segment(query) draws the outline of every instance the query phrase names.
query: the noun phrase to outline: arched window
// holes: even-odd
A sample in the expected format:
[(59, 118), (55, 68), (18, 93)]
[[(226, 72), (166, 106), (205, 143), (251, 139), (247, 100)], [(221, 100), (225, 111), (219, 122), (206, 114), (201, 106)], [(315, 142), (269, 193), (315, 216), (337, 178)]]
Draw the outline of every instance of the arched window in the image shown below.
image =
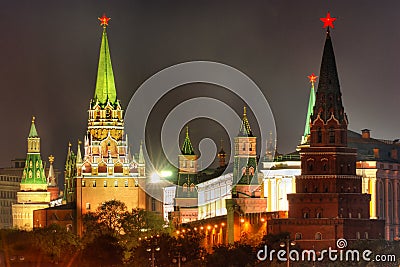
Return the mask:
[(315, 235), (315, 240), (322, 240), (322, 234), (319, 232), (318, 231)]
[(303, 214), (303, 218), (309, 218), (309, 212), (308, 211), (304, 211)]
[(302, 234), (300, 233), (296, 233), (295, 236), (295, 240), (301, 240), (302, 238)]
[(329, 128), (329, 143), (333, 144), (334, 142), (335, 144), (335, 131), (333, 127)]
[(308, 171), (313, 171), (313, 163), (312, 162), (308, 162)]
[(323, 171), (327, 171), (327, 163), (323, 163)]
[(249, 169), (249, 173), (250, 175), (254, 175), (254, 167), (250, 167)]
[(188, 186), (185, 182), (182, 187), (183, 192), (187, 192), (188, 190)]

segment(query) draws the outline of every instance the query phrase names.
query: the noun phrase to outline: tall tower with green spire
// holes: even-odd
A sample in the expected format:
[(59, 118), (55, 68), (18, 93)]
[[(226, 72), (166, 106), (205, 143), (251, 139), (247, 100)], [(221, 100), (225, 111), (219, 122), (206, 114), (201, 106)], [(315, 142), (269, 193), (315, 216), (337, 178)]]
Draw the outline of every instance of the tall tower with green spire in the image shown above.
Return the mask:
[(252, 194), (249, 185), (258, 185), (257, 172), (257, 165), (256, 142), (256, 138), (253, 134), (248, 120), (247, 115), (246, 107), (244, 107), (242, 120), (238, 136), (235, 139), (235, 146), (233, 178), (233, 182), (235, 186), (233, 188), (233, 194), (236, 198), (239, 190), (243, 195), (248, 195)]
[[(107, 27), (110, 19), (104, 15), (99, 19), (102, 27), (102, 33), (100, 50), (94, 96), (90, 103), (88, 112), (89, 116), (87, 132), (84, 141), (84, 151), (81, 155), (79, 146), (76, 157), (69, 149), (70, 160), (66, 166), (69, 174), (72, 174), (68, 181), (73, 187), (69, 189), (67, 200), (76, 202), (77, 212), (77, 228), (78, 234), (82, 234), (83, 227), (82, 220), (85, 213), (95, 210), (99, 204), (112, 199), (120, 200), (126, 204), (128, 209), (146, 208), (146, 195), (144, 190), (145, 182), (145, 164), (143, 154), (138, 162), (130, 157), (127, 137), (124, 133), (123, 111), (117, 96), (116, 87), (111, 59), (107, 33)], [(76, 169), (76, 179), (72, 176)], [(72, 197), (68, 196), (72, 193)]]
[(185, 138), (183, 144), (181, 148), (181, 154), (178, 156), (179, 160), (178, 184), (178, 185), (182, 187), (183, 192), (182, 196), (185, 195), (189, 196), (195, 191), (194, 187), (197, 183), (197, 179), (198, 165), (197, 161), (198, 157), (195, 153), (189, 136), (189, 128), (187, 125), (186, 129)]
[(186, 126), (186, 130), (185, 137), (183, 144), (181, 148), (181, 153), (178, 157), (179, 162), (178, 179), (178, 186), (176, 192), (175, 202), (175, 206), (179, 223), (186, 223), (197, 220), (198, 215), (198, 211), (197, 206), (198, 205), (197, 198), (198, 196), (196, 187), (195, 187), (198, 182), (197, 178), (198, 172), (198, 157), (195, 153), (189, 136), (189, 128), (190, 127)]
[(311, 85), (309, 100), (306, 120), (304, 132), (303, 137), (302, 135), (301, 145), (304, 145), (309, 144), (311, 119), (311, 117), (313, 113), (313, 108), (315, 104), (315, 94), (314, 83), (315, 83), (318, 76), (314, 76), (316, 75), (313, 73), (307, 78), (309, 78)]
[(23, 172), (20, 186), (20, 190), (17, 194), (17, 203), (12, 205), (13, 222), (13, 226), (20, 229), (31, 230), (33, 227), (33, 210), (48, 208), (50, 201), (50, 194), (47, 190), (48, 185), (40, 152), (40, 138), (37, 132), (35, 124), (35, 118), (33, 116), (31, 126), (27, 140), (27, 154), (25, 166)]

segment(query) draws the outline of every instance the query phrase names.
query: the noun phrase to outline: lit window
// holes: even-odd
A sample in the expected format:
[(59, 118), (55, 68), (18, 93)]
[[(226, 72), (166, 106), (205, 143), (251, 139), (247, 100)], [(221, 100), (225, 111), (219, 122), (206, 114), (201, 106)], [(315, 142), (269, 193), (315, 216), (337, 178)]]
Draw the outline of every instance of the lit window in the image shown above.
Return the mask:
[(118, 181), (114, 181), (114, 187), (118, 187)]
[(86, 210), (90, 210), (91, 206), (90, 203), (86, 203)]
[(107, 187), (107, 181), (103, 181), (103, 186), (106, 187)]
[(96, 187), (96, 180), (94, 180), (93, 183), (93, 187)]
[(82, 180), (82, 187), (85, 187), (85, 180)]
[(126, 188), (127, 186), (128, 188), (128, 180), (125, 180), (124, 184)]

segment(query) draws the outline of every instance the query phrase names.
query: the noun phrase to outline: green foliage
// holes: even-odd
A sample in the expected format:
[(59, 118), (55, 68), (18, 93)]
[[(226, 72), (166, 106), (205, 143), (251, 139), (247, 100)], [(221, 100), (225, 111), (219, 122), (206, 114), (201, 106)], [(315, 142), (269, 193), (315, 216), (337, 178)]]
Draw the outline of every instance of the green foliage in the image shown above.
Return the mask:
[(164, 226), (164, 222), (163, 217), (155, 213), (141, 209), (133, 209), (132, 211), (128, 211), (125, 204), (123, 202), (116, 200), (111, 200), (102, 204), (95, 212), (87, 213), (84, 217), (85, 232), (83, 238), (84, 245), (93, 243), (96, 238), (103, 236), (112, 236), (116, 238), (121, 246), (124, 248), (124, 261), (129, 261), (132, 257), (134, 249), (139, 245), (139, 238), (143, 238), (146, 236), (157, 235), (169, 231)]

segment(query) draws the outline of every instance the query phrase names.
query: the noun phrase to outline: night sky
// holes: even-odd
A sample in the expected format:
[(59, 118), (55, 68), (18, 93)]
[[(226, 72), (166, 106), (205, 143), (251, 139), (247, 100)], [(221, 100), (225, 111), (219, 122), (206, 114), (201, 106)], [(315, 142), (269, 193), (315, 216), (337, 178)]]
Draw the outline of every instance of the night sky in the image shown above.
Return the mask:
[[(314, 72), (318, 76), (325, 36), (325, 32), (319, 19), (329, 11), (337, 20), (331, 34), (335, 51), (344, 106), (350, 122), (349, 128), (358, 132), (365, 127), (372, 130), (372, 137), (384, 139), (400, 138), (400, 124), (398, 119), (400, 112), (399, 82), (400, 72), (400, 23), (398, 17), (400, 1), (282, 1), (67, 1), (42, 0), (38, 1), (2, 1), (0, 5), (1, 36), (0, 40), (1, 62), (0, 66), (1, 108), (1, 143), (0, 166), (8, 166), (13, 158), (26, 156), (26, 138), (28, 134), (32, 115), (36, 116), (37, 128), (42, 141), (42, 158), (47, 160), (48, 154), (55, 154), (57, 167), (63, 168), (68, 141), (76, 145), (77, 139), (83, 139), (87, 125), (87, 109), (94, 92), (101, 35), (102, 30), (97, 19), (105, 12), (111, 18), (108, 35), (118, 96), (124, 108), (135, 91), (147, 78), (166, 67), (183, 62), (195, 60), (206, 60), (220, 62), (237, 68), (253, 79), (262, 90), (268, 100), (275, 117), (278, 135), (278, 150), (282, 153), (293, 151), (300, 140), (304, 127), (310, 88), (307, 76)], [(170, 108), (200, 91), (203, 95), (214, 96), (227, 101), (240, 113), (243, 106), (239, 99), (230, 101), (231, 97), (224, 97), (224, 89), (216, 90), (210, 86), (191, 85), (178, 89), (158, 105), (158, 110), (165, 110), (164, 103)], [(218, 126), (198, 127), (193, 123), (191, 130), (194, 145), (201, 138), (210, 134), (218, 140), (223, 134)], [(160, 123), (160, 116), (154, 116), (154, 126)], [(152, 144), (153, 151), (158, 149), (156, 139)], [(134, 137), (129, 137), (133, 144), (139, 143)]]

